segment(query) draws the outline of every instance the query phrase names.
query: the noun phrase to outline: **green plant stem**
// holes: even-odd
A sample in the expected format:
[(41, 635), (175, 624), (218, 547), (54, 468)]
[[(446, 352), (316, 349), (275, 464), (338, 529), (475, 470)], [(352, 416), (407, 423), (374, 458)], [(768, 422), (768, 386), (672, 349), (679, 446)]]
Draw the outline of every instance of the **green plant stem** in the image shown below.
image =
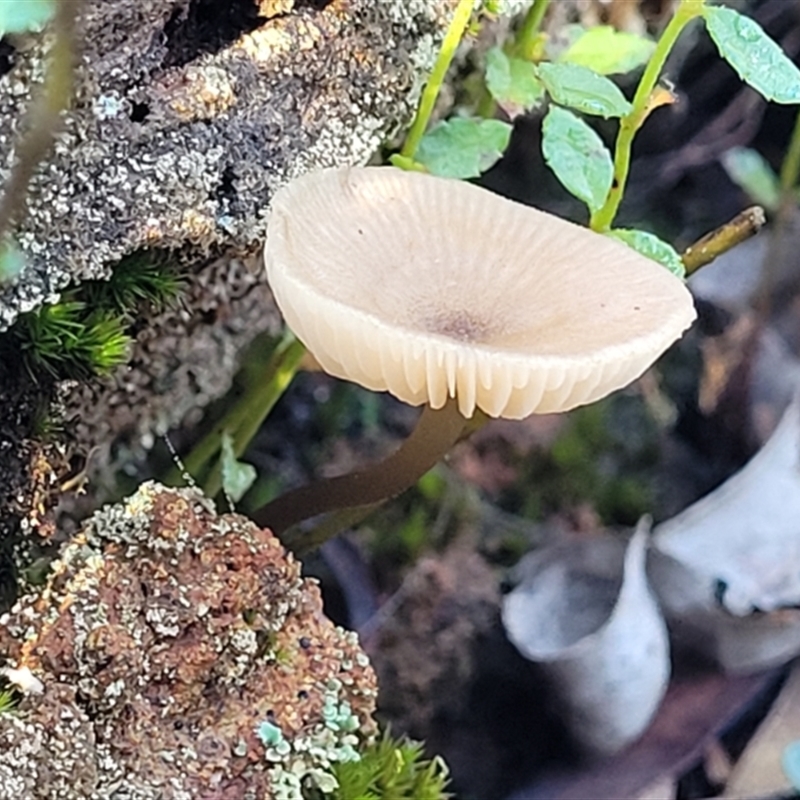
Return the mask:
[[(234, 420), (235, 428), (226, 428), (232, 437), (234, 455), (238, 458), (244, 453), (248, 445), (278, 400), (288, 387), (297, 371), (301, 360), (306, 351), (303, 344), (292, 337), (292, 341), (283, 350), (268, 372), (270, 376), (269, 380), (256, 384), (252, 392), (245, 397)], [(213, 497), (220, 491), (222, 484), (221, 462), (217, 461), (204, 484), (204, 490), (208, 497)]]
[[(541, 25), (548, 7), (550, 0), (534, 0), (518, 30), (515, 36), (513, 44), (509, 49), (509, 54), (531, 61), (535, 54), (535, 50)], [(496, 102), (486, 86), (485, 81), (476, 111), (479, 117), (488, 119), (494, 118), (497, 108)]]
[(4, 241), (13, 226), (22, 220), (25, 210), (25, 198), (29, 183), (37, 166), (46, 155), (53, 143), (61, 122), (61, 112), (67, 108), (72, 95), (73, 81), (75, 19), (80, 6), (80, 0), (58, 0), (52, 24), (55, 36), (49, 55), (49, 62), (41, 91), (32, 104), (20, 129), (27, 132), (17, 148), (16, 159), (6, 186), (0, 206), (0, 242)]
[(668, 56), (682, 31), (691, 20), (702, 14), (705, 0), (681, 0), (672, 18), (660, 38), (643, 74), (632, 102), (632, 111), (621, 119), (615, 147), (614, 162), (614, 176), (611, 189), (602, 207), (592, 214), (590, 226), (595, 231), (604, 232), (609, 230), (616, 216), (626, 185), (630, 167), (632, 143), (636, 133), (643, 123), (652, 109), (651, 98)]
[(782, 194), (785, 198), (790, 194), (797, 184), (800, 173), (800, 112), (798, 112), (787, 152), (781, 166), (780, 177), (780, 185)]
[(474, 4), (473, 0), (460, 0), (446, 34), (429, 79), (423, 91), (415, 118), (401, 151), (403, 157), (413, 159), (430, 120), (437, 99), (448, 70), (470, 20)]
[(459, 413), (457, 401), (451, 398), (442, 409), (434, 410), (425, 406), (414, 431), (393, 454), (378, 464), (341, 476), (321, 480), (288, 492), (267, 504), (253, 514), (253, 518), (260, 526), (270, 528), (277, 536), (303, 521), (327, 513), (357, 507), (373, 506), (400, 494), (415, 483), (420, 477), (437, 463), (458, 440), (467, 425), (467, 420)]
[(525, 17), (515, 37), (515, 51), (520, 57), (528, 60), (532, 59), (540, 30), (550, 0), (534, 0)]
[[(243, 453), (252, 437), (291, 381), (305, 352), (305, 348), (291, 333), (287, 333), (283, 340), (278, 344), (266, 367), (263, 381), (254, 383), (225, 416), (193, 449), (185, 460), (185, 471), (194, 476), (198, 476), (206, 466), (220, 451), (223, 432), (228, 431), (233, 438), (234, 453), (238, 457)], [(209, 477), (209, 485), (203, 486), (206, 493), (213, 497), (219, 489), (219, 469), (217, 465)], [(174, 467), (167, 480), (171, 483), (180, 482), (180, 472)], [(216, 489), (212, 494), (213, 484), (217, 484)], [(210, 480), (216, 475), (215, 481)]]

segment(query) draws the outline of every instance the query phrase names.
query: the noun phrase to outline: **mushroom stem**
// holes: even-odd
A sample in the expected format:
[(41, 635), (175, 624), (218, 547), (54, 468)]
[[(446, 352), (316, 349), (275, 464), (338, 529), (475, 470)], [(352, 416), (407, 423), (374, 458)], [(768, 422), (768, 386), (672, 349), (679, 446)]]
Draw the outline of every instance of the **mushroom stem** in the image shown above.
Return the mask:
[(346, 508), (374, 506), (401, 493), (415, 483), (421, 476), (435, 465), (458, 440), (467, 425), (467, 420), (459, 413), (457, 400), (450, 398), (443, 408), (435, 410), (426, 405), (413, 432), (394, 453), (379, 463), (344, 475), (318, 481), (283, 494), (254, 513), (253, 518), (258, 525), (269, 528), (278, 536), (294, 525), (321, 514)]

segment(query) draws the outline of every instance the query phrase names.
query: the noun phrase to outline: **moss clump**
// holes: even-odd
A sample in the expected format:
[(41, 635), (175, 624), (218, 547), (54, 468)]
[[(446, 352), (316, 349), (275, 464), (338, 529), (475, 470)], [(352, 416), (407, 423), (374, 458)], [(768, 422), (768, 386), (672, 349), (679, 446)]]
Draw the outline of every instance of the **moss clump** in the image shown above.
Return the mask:
[(13, 334), (29, 371), (34, 377), (43, 371), (55, 379), (70, 378), (86, 378), (107, 373), (115, 367), (125, 362), (132, 341), (126, 332), (123, 320), (110, 313), (91, 309), (84, 303), (74, 299), (38, 309), (22, 316)]
[(441, 758), (426, 759), (422, 744), (403, 738), (395, 738), (388, 732), (355, 750), (351, 745), (358, 741), (355, 731), (358, 724), (346, 704), (338, 705), (331, 700), (324, 729), (315, 731), (290, 745), (277, 726), (267, 721), (259, 727), (258, 734), (267, 749), (267, 760), (283, 762), (273, 772), (272, 789), (276, 800), (446, 800), (452, 796), (445, 791), (449, 781), (447, 768)]
[(98, 280), (84, 282), (80, 288), (81, 299), (90, 306), (103, 308), (127, 318), (143, 310), (160, 310), (177, 302), (185, 288), (185, 278), (176, 270), (167, 253), (147, 251), (139, 251), (120, 261), (108, 281)]
[(156, 311), (176, 301), (182, 291), (183, 280), (164, 255), (144, 252), (131, 255), (119, 263), (108, 281), (90, 281), (64, 294), (61, 302), (41, 307), (22, 316), (0, 343), (0, 350), (10, 357), (17, 352), (29, 374), (36, 379), (43, 377), (57, 380), (84, 379), (106, 374), (127, 361), (132, 343), (132, 328), (137, 318), (148, 312)]
[(18, 701), (14, 691), (9, 689), (0, 689), (0, 715), (11, 713), (17, 705)]
[(422, 744), (405, 739), (395, 739), (387, 731), (381, 738), (360, 752), (358, 760), (344, 761), (333, 765), (332, 772), (338, 783), (338, 788), (332, 793), (325, 796), (325, 800), (406, 800), (446, 800), (450, 795), (445, 791), (449, 781), (447, 768), (441, 758), (425, 759)]

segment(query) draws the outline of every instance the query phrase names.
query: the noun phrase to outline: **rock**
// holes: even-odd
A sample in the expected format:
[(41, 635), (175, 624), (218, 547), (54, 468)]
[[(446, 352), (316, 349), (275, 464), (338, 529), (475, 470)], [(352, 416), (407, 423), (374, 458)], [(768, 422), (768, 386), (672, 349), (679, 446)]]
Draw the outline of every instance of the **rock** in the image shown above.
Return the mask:
[(9, 668), (27, 670), (43, 684), (43, 694), (28, 694), (15, 712), (0, 715), (0, 799), (63, 799), (197, 800), (290, 797), (302, 778), (313, 783), (327, 778), (329, 764), (352, 756), (353, 746), (374, 736), (375, 677), (354, 634), (336, 628), (323, 614), (318, 586), (300, 576), (300, 567), (273, 536), (238, 515), (216, 515), (210, 503), (191, 490), (166, 489), (150, 482), (122, 504), (99, 511), (62, 551), (42, 592), (22, 598), (0, 621), (0, 650)]
[[(18, 236), (29, 263), (17, 283), (0, 294), (0, 330), (8, 326), (18, 313), (32, 308), (74, 281), (108, 276), (120, 257), (140, 249), (190, 250), (198, 261), (214, 249), (253, 250), (264, 237), (266, 214), (272, 192), (294, 174), (327, 166), (365, 162), (412, 112), (422, 77), (430, 66), (454, 0), (385, 0), (298, 0), (260, 15), (257, 0), (233, 0), (222, 10), (214, 0), (87, 0), (79, 24), (82, 56), (75, 102), (53, 153), (31, 184), (28, 215)], [(0, 78), (0, 165), (10, 168), (14, 141), (34, 83), (42, 76), (47, 37), (20, 40), (5, 60), (10, 66)]]

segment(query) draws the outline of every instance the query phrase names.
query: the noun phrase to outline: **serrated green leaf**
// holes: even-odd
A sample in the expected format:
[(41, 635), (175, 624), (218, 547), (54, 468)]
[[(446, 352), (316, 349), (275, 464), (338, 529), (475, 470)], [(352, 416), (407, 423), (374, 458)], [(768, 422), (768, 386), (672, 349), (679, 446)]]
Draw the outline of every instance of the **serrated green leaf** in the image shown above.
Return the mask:
[(685, 267), (679, 254), (671, 245), (651, 233), (634, 229), (617, 229), (608, 231), (607, 235), (620, 241), (638, 252), (642, 255), (665, 266), (671, 272), (681, 278), (685, 278)]
[(748, 194), (753, 201), (771, 211), (777, 211), (780, 205), (780, 185), (779, 178), (764, 157), (753, 149), (741, 147), (735, 147), (724, 153), (721, 159), (722, 164), (729, 177)]
[(417, 150), (416, 160), (427, 168), (429, 172), (435, 175), (463, 179), (477, 177), (491, 167), (501, 156), (508, 144), (512, 128), (510, 124), (497, 120), (456, 118), (438, 124), (423, 137)]
[(547, 163), (567, 190), (587, 204), (592, 213), (601, 207), (611, 187), (614, 169), (611, 156), (598, 134), (584, 121), (569, 111), (553, 105), (543, 120), (542, 151)]
[(739, 75), (741, 79), (769, 100), (784, 104), (800, 104), (800, 71), (783, 52), (777, 43), (770, 38), (756, 21), (729, 8), (717, 6), (706, 6), (703, 13), (709, 33), (720, 54)]
[(587, 67), (569, 63), (541, 63), (537, 70), (540, 79), (553, 101), (559, 104), (590, 114), (605, 117), (620, 117), (630, 113), (632, 107), (617, 86), (607, 78), (598, 74)]
[(611, 26), (598, 26), (587, 30), (560, 55), (559, 62), (571, 63), (586, 67), (601, 75), (606, 75), (624, 73), (635, 69), (646, 63), (655, 48), (655, 43), (650, 39), (629, 33), (618, 31)]
[(55, 0), (0, 0), (0, 36), (9, 33), (19, 33), (40, 28), (50, 19), (55, 9)]
[(233, 502), (238, 502), (252, 485), (256, 479), (257, 471), (252, 465), (240, 462), (236, 458), (233, 447), (233, 441), (231, 436), (227, 431), (222, 434), (221, 447), (221, 477), (223, 490)]
[(528, 110), (537, 104), (544, 95), (544, 88), (537, 77), (536, 68), (532, 63), (523, 59), (507, 56), (500, 47), (494, 47), (487, 54), (486, 81), (488, 90), (499, 103), (510, 103), (523, 109)]

